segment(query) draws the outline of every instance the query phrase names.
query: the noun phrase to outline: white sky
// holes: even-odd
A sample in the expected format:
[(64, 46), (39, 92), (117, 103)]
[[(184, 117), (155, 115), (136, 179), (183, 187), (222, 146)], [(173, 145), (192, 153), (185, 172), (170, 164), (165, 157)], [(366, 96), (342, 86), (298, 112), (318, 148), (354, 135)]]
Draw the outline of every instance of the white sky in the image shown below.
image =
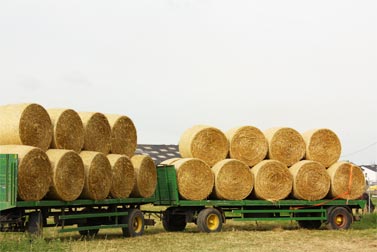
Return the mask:
[(301, 132), (314, 128), (326, 127), (336, 132), (342, 141), (343, 158), (359, 164), (375, 163), (377, 155), (377, 98), (377, 4), (375, 0), (304, 1), (300, 0), (241, 1), (199, 0), (103, 1), (44, 1), (40, 0), (28, 1), (1, 0), (0, 8), (0, 104), (27, 102), (36, 102), (47, 108), (64, 107), (76, 110), (126, 114), (132, 118), (138, 130), (138, 143), (161, 144), (176, 144), (185, 129), (195, 124), (209, 124), (225, 131), (235, 126), (252, 125), (264, 130), (276, 126), (289, 126)]

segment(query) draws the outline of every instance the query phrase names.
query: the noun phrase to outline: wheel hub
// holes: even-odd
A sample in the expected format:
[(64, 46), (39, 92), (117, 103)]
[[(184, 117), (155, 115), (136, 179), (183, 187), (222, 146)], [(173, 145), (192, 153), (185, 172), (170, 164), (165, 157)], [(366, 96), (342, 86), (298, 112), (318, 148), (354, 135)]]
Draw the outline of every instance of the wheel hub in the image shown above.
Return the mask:
[(135, 232), (140, 232), (142, 228), (142, 218), (140, 217), (136, 217), (134, 220), (133, 224), (133, 228)]
[(218, 227), (220, 223), (220, 221), (217, 215), (215, 214), (210, 214), (207, 219), (207, 225), (210, 230), (216, 230)]
[(342, 215), (337, 215), (335, 219), (335, 221), (336, 225), (341, 226), (343, 225), (344, 221), (344, 219)]

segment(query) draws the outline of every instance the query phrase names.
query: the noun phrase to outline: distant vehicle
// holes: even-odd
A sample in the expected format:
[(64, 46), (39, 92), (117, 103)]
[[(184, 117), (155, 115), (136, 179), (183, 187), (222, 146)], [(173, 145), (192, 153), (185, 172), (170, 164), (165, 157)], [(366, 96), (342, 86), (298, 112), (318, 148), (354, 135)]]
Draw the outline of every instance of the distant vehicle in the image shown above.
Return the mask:
[(369, 187), (368, 190), (371, 191), (377, 191), (377, 185), (373, 185)]

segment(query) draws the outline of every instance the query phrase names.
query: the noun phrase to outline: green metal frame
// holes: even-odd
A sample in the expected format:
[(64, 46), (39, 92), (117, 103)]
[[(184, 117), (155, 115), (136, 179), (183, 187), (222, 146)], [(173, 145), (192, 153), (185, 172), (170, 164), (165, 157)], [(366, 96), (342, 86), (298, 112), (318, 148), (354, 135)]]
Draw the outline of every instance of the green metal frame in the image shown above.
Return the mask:
[[(137, 206), (152, 203), (157, 206), (164, 206), (175, 207), (183, 209), (195, 209), (199, 210), (206, 207), (210, 207), (221, 208), (227, 218), (231, 218), (238, 221), (257, 220), (319, 220), (323, 221), (327, 220), (327, 208), (330, 206), (347, 206), (350, 208), (364, 208), (366, 204), (366, 200), (335, 200), (327, 199), (315, 201), (297, 200), (282, 200), (274, 202), (263, 200), (255, 200), (251, 199), (241, 200), (218, 200), (214, 199), (200, 200), (182, 200), (179, 196), (176, 175), (176, 171), (174, 166), (162, 166), (157, 168), (157, 175), (158, 181), (155, 194), (149, 198), (135, 198), (94, 200), (80, 199), (69, 202), (54, 200), (28, 201), (17, 201), (17, 170), (18, 160), (17, 155), (9, 154), (0, 154), (0, 212), (6, 210), (17, 208), (25, 210), (38, 210), (45, 209), (49, 210), (57, 208), (61, 211), (56, 214), (63, 223), (62, 228), (59, 232), (64, 232), (100, 229), (104, 228), (127, 227), (127, 224), (118, 223), (118, 218), (115, 218), (115, 222), (109, 224), (72, 228), (64, 228), (64, 222), (68, 220), (127, 216), (128, 212), (123, 209), (121, 210), (117, 207), (132, 206)], [(105, 212), (69, 212), (65, 210), (72, 208), (97, 207), (101, 208), (107, 206), (115, 209)]]
[[(128, 215), (125, 206), (131, 206), (132, 207), (155, 202), (155, 195), (148, 198), (136, 198), (114, 199), (95, 200), (81, 199), (68, 202), (56, 200), (26, 201), (17, 200), (17, 175), (18, 159), (17, 155), (9, 154), (0, 154), (0, 216), (2, 211), (14, 209), (20, 209), (25, 210), (25, 215), (32, 211), (45, 209), (48, 214), (52, 216), (51, 209), (57, 209), (61, 212), (54, 212), (54, 214), (62, 223), (62, 229), (58, 232), (65, 232), (100, 229), (107, 228), (115, 228), (119, 227), (123, 228), (129, 226), (126, 224), (118, 223), (118, 218), (115, 218), (114, 223), (94, 226), (83, 226), (75, 228), (65, 228), (64, 223), (66, 220), (89, 219), (126, 216)], [(107, 206), (112, 209), (104, 213), (100, 211), (91, 213), (85, 212), (80, 212), (80, 208), (84, 208), (86, 207), (93, 208), (97, 207), (102, 208)], [(75, 212), (66, 212), (67, 209), (76, 209)], [(119, 207), (124, 207), (121, 209), (117, 207)]]
[(0, 211), (12, 208), (16, 206), (17, 200), (17, 174), (18, 160), (18, 156), (14, 154), (0, 154)]
[[(98, 218), (111, 217), (115, 217), (128, 216), (128, 212), (126, 211), (118, 211), (118, 208), (114, 208), (116, 209), (112, 212), (108, 212), (88, 213), (83, 213), (67, 214), (63, 211), (61, 215), (59, 215), (59, 220), (65, 221), (66, 220), (90, 219), (92, 218), (94, 219)], [(114, 224), (110, 224), (92, 225), (76, 227), (66, 228), (64, 224), (63, 224), (61, 229), (57, 232), (62, 233), (76, 231), (93, 230), (98, 229), (119, 228), (123, 228), (128, 227), (128, 224), (123, 224), (118, 222), (118, 218), (115, 218), (115, 222)]]
[[(179, 197), (175, 166), (161, 166), (157, 168), (158, 179), (155, 205), (167, 206), (183, 208), (188, 207), (216, 207), (220, 208), (229, 215), (233, 216), (234, 220), (240, 221), (253, 220), (319, 220), (323, 221), (327, 220), (327, 213), (326, 209), (330, 206), (347, 206), (351, 208), (365, 208), (366, 200), (337, 200), (327, 199), (312, 201), (291, 199), (272, 202), (272, 201), (248, 199), (244, 200), (219, 200), (215, 199), (199, 200), (183, 200)], [(243, 217), (245, 214), (270, 214), (272, 217)]]
[(146, 204), (155, 202), (155, 196), (148, 198), (136, 198), (114, 199), (95, 200), (81, 199), (76, 200), (68, 202), (56, 200), (27, 201), (17, 201), (17, 170), (18, 160), (17, 155), (9, 154), (0, 154), (0, 211), (16, 207), (21, 208), (27, 208), (54, 207), (58, 208), (71, 207), (99, 206), (112, 205), (135, 205)]

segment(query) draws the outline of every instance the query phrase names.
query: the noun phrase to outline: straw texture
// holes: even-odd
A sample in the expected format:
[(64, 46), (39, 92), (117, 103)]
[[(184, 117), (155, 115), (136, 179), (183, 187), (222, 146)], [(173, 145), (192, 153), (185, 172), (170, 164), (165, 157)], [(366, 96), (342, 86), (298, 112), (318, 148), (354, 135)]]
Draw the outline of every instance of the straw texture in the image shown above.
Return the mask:
[(80, 112), (79, 114), (84, 126), (84, 145), (83, 149), (85, 150), (92, 151), (101, 152), (105, 154), (108, 154), (110, 150), (111, 132), (111, 128), (109, 123), (104, 114), (100, 113), (84, 112)]
[(124, 155), (114, 154), (110, 154), (106, 156), (109, 160), (112, 167), (112, 184), (110, 194), (112, 198), (128, 198), (131, 193), (135, 183), (135, 177), (134, 168), (131, 161), (128, 157)]
[(228, 159), (218, 162), (211, 168), (215, 176), (214, 196), (218, 199), (229, 200), (242, 200), (246, 198), (251, 192), (253, 188), (253, 182), (254, 184), (253, 176), (248, 165), (238, 160), (234, 159)]
[(41, 106), (32, 102), (31, 104), (16, 104), (0, 106), (0, 145), (27, 145), (41, 148), (42, 150), (46, 150), (49, 148), (52, 138), (52, 126), (50, 118), (46, 110)]
[(40, 148), (28, 146), (20, 145), (8, 145), (4, 146), (0, 146), (0, 153), (5, 154), (18, 154), (18, 195), (19, 199), (27, 201), (38, 201), (42, 199), (47, 193), (51, 184), (52, 180), (52, 170), (50, 162), (47, 155)]
[(280, 161), (272, 160), (264, 160), (259, 163), (251, 169), (252, 174), (253, 173), (255, 181), (254, 186), (253, 195), (259, 199), (262, 199), (272, 201), (276, 201), (281, 200), (285, 198), (291, 193), (293, 180), (291, 175), (286, 165)]
[(329, 195), (331, 198), (338, 197), (342, 199), (357, 199), (362, 195), (365, 190), (365, 178), (361, 168), (353, 164), (346, 162), (337, 162), (328, 168), (327, 171), (330, 176), (331, 180), (331, 185)]
[(71, 150), (53, 149), (49, 149), (46, 153), (51, 163), (53, 171), (53, 177), (52, 184), (46, 198), (67, 201), (72, 201), (77, 199), (80, 195), (83, 189), (85, 180), (85, 174), (84, 165), (82, 160), (80, 156), (75, 152)]
[(302, 160), (304, 161), (300, 161), (289, 168), (290, 173), (292, 174), (293, 180), (293, 189), (292, 193), (293, 197), (297, 199), (308, 200), (318, 200), (322, 199), (326, 197), (329, 191), (330, 187), (330, 177), (327, 172), (325, 167), (321, 163), (307, 160)]
[(131, 194), (132, 197), (139, 197), (146, 198), (151, 197), (154, 193), (156, 188), (157, 182), (157, 172), (156, 167), (152, 158), (147, 155), (136, 155), (130, 158), (135, 170), (135, 184)]
[(226, 158), (229, 149), (228, 145), (228, 141), (224, 133), (218, 129), (210, 126), (200, 125), (196, 125), (191, 128), (187, 129), (182, 135), (179, 142), (179, 149), (180, 153), (183, 158), (197, 158), (202, 160), (211, 166), (220, 161)]
[(231, 158), (241, 160), (249, 166), (253, 166), (261, 161), (266, 157), (268, 149), (268, 143), (262, 131), (255, 127), (251, 126), (243, 126), (239, 127), (233, 128), (226, 132), (227, 137), (229, 142), (229, 155)]
[(305, 143), (303, 137), (295, 130), (291, 128), (272, 128), (265, 131), (264, 133), (268, 141), (268, 148), (269, 146), (268, 154), (268, 158), (271, 159), (277, 160), (282, 162), (288, 166), (290, 166), (299, 161), (304, 157), (305, 153)]
[(172, 163), (175, 167), (177, 175), (177, 181), (179, 194), (182, 199), (191, 200), (202, 200), (207, 198), (211, 193), (213, 189), (214, 183), (214, 175), (210, 167), (203, 161), (199, 159), (193, 158), (183, 158)]
[(133, 122), (129, 117), (122, 115), (117, 115), (107, 114), (106, 116), (108, 120), (111, 127), (111, 153), (118, 154), (124, 154), (130, 157), (134, 155), (136, 149), (137, 143), (137, 132), (135, 126)]
[(341, 145), (340, 141), (338, 137), (334, 132), (329, 129), (314, 129), (303, 133), (303, 137), (306, 145), (306, 152), (305, 159), (316, 161), (322, 163), (326, 168), (337, 162), (341, 154)]
[(175, 162), (181, 159), (182, 158), (173, 158), (165, 160), (160, 163), (162, 165), (171, 165), (175, 163), (173, 162)]
[(87, 151), (81, 151), (80, 155), (83, 161), (85, 169), (85, 181), (83, 190), (80, 198), (86, 199), (99, 200), (105, 199), (109, 194), (111, 188), (112, 182), (112, 175), (111, 166), (109, 161), (105, 155), (99, 152)]
[(53, 127), (53, 135), (51, 145), (51, 149), (64, 149), (73, 150), (79, 153), (83, 147), (84, 143), (84, 129), (83, 124), (80, 117), (77, 112), (71, 109), (48, 109), (47, 111), (51, 119)]

